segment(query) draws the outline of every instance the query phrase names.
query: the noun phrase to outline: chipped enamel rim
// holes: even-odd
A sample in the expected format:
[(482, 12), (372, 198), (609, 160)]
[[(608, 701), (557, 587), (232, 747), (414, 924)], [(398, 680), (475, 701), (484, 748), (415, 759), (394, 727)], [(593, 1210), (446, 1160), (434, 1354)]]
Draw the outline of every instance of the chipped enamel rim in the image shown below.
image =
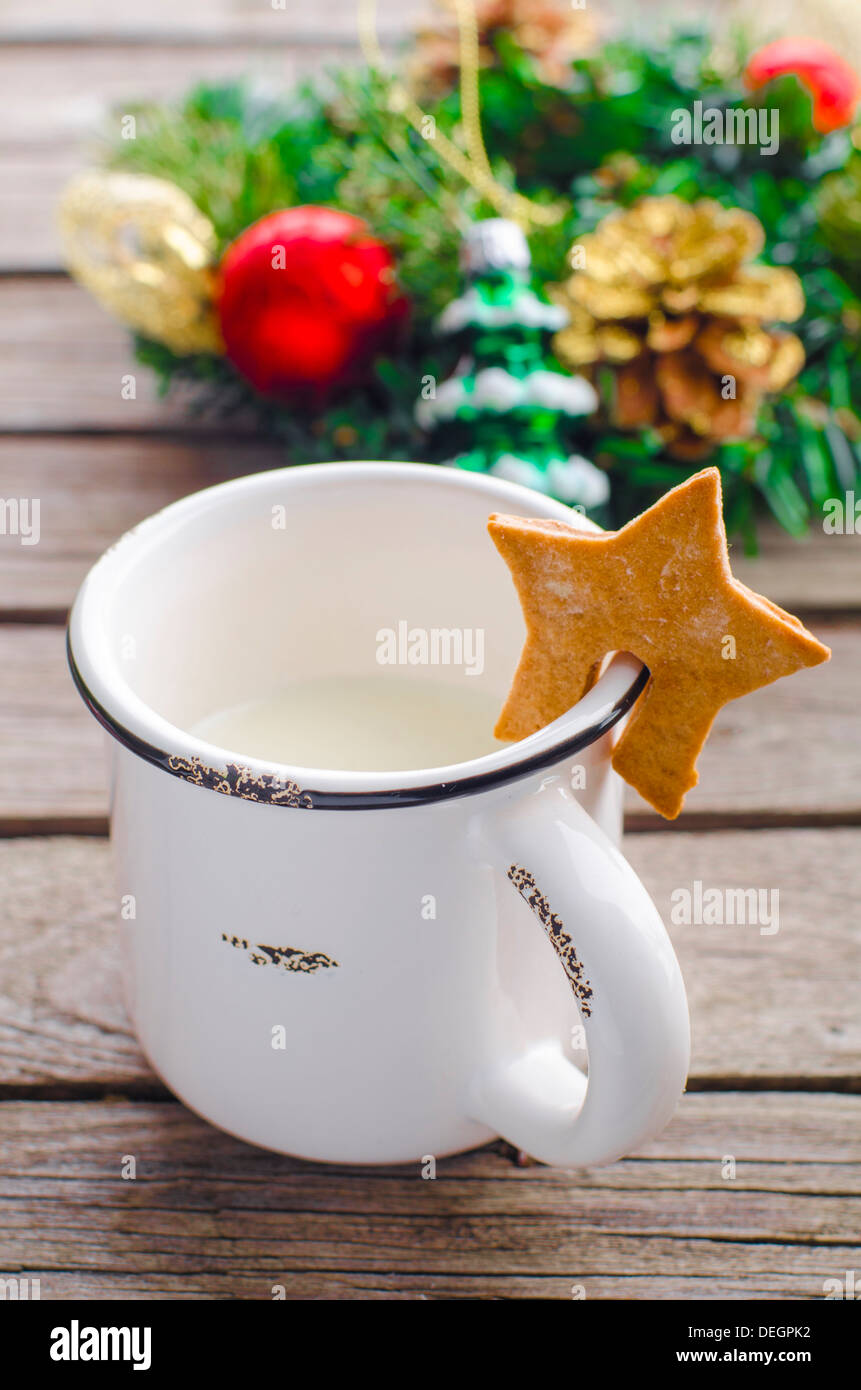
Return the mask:
[(127, 533), (101, 557), (85, 579), (70, 613), (67, 635), (68, 660), (75, 684), (96, 720), (125, 748), (164, 772), (206, 789), (261, 803), (304, 809), (369, 809), (426, 804), (477, 794), (549, 769), (598, 740), (628, 712), (648, 681), (649, 672), (633, 655), (617, 654), (596, 684), (573, 709), (531, 737), (482, 757), (442, 767), (391, 772), (354, 772), (308, 768), (251, 758), (202, 740), (166, 720), (133, 692), (110, 650), (103, 619), (108, 597), (145, 552), (177, 538), (190, 520), (237, 507), (238, 503), (277, 487), (297, 492), (364, 478), (399, 479), (412, 485), (484, 491), (489, 511), (572, 520), (594, 531), (597, 527), (565, 506), (529, 489), (502, 480), (433, 465), (371, 462), (287, 468), (238, 478), (190, 495), (158, 512)]

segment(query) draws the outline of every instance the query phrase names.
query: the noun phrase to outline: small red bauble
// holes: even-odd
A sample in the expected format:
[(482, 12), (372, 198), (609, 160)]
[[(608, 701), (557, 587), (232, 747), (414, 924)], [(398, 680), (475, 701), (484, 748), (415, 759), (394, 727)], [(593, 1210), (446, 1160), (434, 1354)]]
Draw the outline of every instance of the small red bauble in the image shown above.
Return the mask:
[(396, 283), (392, 255), (360, 219), (336, 210), (312, 205), (273, 212), (248, 228), (231, 244), (221, 261), (216, 299), (227, 356), (238, 370), (262, 395), (318, 401), (334, 388), (356, 384), (370, 375), (373, 357), (394, 347), (406, 320), (408, 303)]
[(819, 133), (826, 134), (851, 124), (861, 99), (861, 80), (856, 72), (836, 51), (823, 41), (805, 37), (787, 37), (770, 42), (751, 56), (743, 73), (748, 88), (756, 91), (777, 77), (792, 74), (807, 88), (813, 98), (812, 124)]

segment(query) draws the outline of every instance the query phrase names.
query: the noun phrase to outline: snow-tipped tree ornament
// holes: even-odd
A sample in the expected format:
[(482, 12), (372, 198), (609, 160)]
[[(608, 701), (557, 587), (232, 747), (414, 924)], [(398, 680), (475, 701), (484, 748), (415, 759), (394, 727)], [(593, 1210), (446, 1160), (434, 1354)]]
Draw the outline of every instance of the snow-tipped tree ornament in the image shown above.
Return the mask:
[(461, 263), (468, 282), (464, 293), (446, 306), (438, 322), (438, 331), (455, 339), (463, 353), (453, 376), (434, 387), (416, 404), (416, 418), (423, 429), (431, 433), (450, 466), (499, 476), (590, 510), (601, 505), (609, 498), (608, 476), (570, 448), (567, 442), (577, 420), (594, 412), (598, 403), (594, 387), (581, 376), (567, 374), (556, 366), (548, 347), (550, 337), (567, 324), (567, 310), (548, 302), (531, 287), (531, 260), (526, 237), (518, 225), (502, 217), (477, 222), (469, 230), (462, 246)]

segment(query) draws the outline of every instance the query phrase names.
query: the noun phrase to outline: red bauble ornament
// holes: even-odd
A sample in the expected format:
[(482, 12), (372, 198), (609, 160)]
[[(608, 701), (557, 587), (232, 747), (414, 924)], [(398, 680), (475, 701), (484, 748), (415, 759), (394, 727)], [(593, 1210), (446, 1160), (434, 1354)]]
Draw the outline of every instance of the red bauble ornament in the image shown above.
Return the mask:
[(817, 132), (826, 134), (851, 124), (861, 99), (861, 80), (856, 72), (836, 51), (823, 41), (804, 37), (786, 37), (767, 44), (752, 55), (746, 66), (744, 76), (749, 89), (756, 91), (777, 77), (792, 74), (807, 88), (813, 99), (812, 123)]
[(221, 262), (216, 300), (227, 356), (239, 372), (262, 394), (317, 402), (335, 388), (355, 384), (368, 377), (374, 356), (394, 346), (405, 323), (409, 304), (396, 283), (392, 255), (360, 219), (336, 210), (312, 205), (273, 212), (248, 228), (230, 245)]

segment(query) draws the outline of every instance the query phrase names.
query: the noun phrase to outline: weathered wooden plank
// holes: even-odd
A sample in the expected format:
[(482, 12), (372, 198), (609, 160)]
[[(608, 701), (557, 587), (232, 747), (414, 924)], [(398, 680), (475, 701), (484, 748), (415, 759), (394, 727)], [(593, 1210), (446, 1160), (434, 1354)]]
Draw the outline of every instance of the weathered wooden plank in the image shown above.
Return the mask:
[(8, 115), (0, 141), (0, 176), (4, 192), (0, 210), (0, 271), (56, 271), (62, 264), (55, 209), (63, 187), (72, 174), (97, 160), (102, 142), (119, 133), (121, 117), (143, 101), (168, 102), (179, 98), (197, 82), (234, 80), (245, 76), (262, 80), (269, 89), (288, 91), (301, 79), (357, 60), (357, 53), (329, 43), (282, 47), (263, 41), (257, 44), (228, 44), (195, 48), (126, 45), (12, 46), (0, 50), (0, 84)]
[[(57, 204), (61, 190), (72, 176), (90, 163), (85, 150), (76, 146), (59, 145), (36, 153), (16, 146), (4, 147), (0, 141), (0, 185), (5, 191), (0, 204), (0, 273), (59, 271), (61, 265), (59, 238), (56, 228)], [(7, 312), (5, 305), (0, 317), (0, 323)]]
[[(440, 1162), (435, 1182), (422, 1181), (419, 1169), (340, 1169), (290, 1160), (245, 1146), (211, 1129), (176, 1104), (3, 1104), (0, 1108), (0, 1163), (5, 1173), (0, 1268), (41, 1278), (41, 1297), (154, 1296), (271, 1298), (277, 1283), (292, 1297), (414, 1297), (455, 1296), (572, 1298), (572, 1285), (581, 1285), (587, 1298), (689, 1296), (822, 1297), (824, 1279), (841, 1278), (857, 1261), (858, 1200), (819, 1191), (816, 1166), (785, 1152), (798, 1143), (789, 1097), (685, 1096), (677, 1119), (651, 1147), (652, 1160), (630, 1159), (601, 1171), (520, 1170), (494, 1148)], [(822, 1096), (803, 1098), (836, 1159), (856, 1153), (861, 1098)], [(756, 1189), (720, 1178), (727, 1104), (751, 1148), (771, 1155)], [(681, 1160), (714, 1185), (679, 1188), (674, 1168)], [(136, 1179), (123, 1181), (120, 1166), (128, 1154), (136, 1159)], [(707, 1160), (697, 1157), (704, 1132), (718, 1139)], [(790, 1195), (779, 1186), (788, 1167), (801, 1185)]]
[(118, 138), (121, 132), (120, 116), (144, 102), (169, 102), (182, 96), (199, 82), (231, 81), (241, 77), (259, 78), (269, 90), (288, 92), (299, 79), (345, 61), (345, 53), (324, 41), (307, 46), (281, 45), (262, 40), (258, 42), (175, 48), (154, 43), (139, 47), (121, 44), (17, 45), (0, 52), (0, 77), (8, 103), (9, 121), (4, 125), (3, 148), (35, 156), (39, 150), (59, 143), (68, 148), (105, 137)]
[(0, 819), (20, 829), (37, 828), (56, 819), (60, 826), (84, 830), (103, 829), (107, 794), (103, 733), (78, 698), (65, 665), (63, 629), (57, 628), (21, 628), (0, 626), (0, 757), (6, 768), (0, 771)]
[(861, 529), (855, 534), (834, 535), (825, 533), (820, 522), (804, 537), (792, 538), (776, 526), (764, 524), (759, 529), (759, 554), (753, 558), (744, 557), (739, 547), (732, 547), (731, 562), (735, 575), (755, 591), (763, 593), (791, 612), (820, 613), (840, 609), (861, 612)]
[[(28, 497), (40, 499), (41, 534), (38, 546), (23, 546), (14, 538), (0, 535), (0, 616), (61, 614), (67, 609), (87, 569), (118, 535), (162, 506), (193, 491), (238, 474), (283, 465), (288, 459), (281, 446), (251, 437), (224, 443), (222, 435), (205, 440), (133, 434), (142, 414), (145, 422), (189, 422), (189, 416), (155, 401), (148, 372), (137, 371), (138, 401), (120, 400), (120, 364), (106, 357), (100, 369), (111, 386), (100, 405), (131, 434), (99, 437), (0, 436), (0, 499)], [(766, 524), (762, 530), (763, 558), (751, 561), (735, 555), (732, 562), (741, 579), (792, 610), (861, 610), (861, 536), (825, 536), (821, 532), (800, 543)], [(67, 369), (57, 356), (51, 364), (53, 374)], [(119, 334), (111, 350), (120, 354), (126, 345)], [(10, 372), (14, 366), (10, 331), (8, 346)]]
[[(500, 1211), (496, 1217), (483, 1208), (463, 1215), (463, 1193), (452, 1194), (457, 1207), (431, 1216), (439, 1186), (427, 1184), (434, 1195), (422, 1208), (410, 1202), (404, 1215), (368, 1212), (367, 1206), (348, 1212), (277, 1210), (268, 1191), (259, 1195), (263, 1210), (245, 1205), (229, 1210), (229, 1190), (202, 1212), (179, 1205), (165, 1210), (163, 1192), (152, 1191), (153, 1206), (138, 1207), (138, 1193), (116, 1208), (99, 1205), (90, 1182), (75, 1204), (73, 1181), (55, 1187), (53, 1201), (40, 1193), (13, 1203), (0, 1199), (4, 1229), (0, 1247), (4, 1270), (13, 1270), (25, 1261), (49, 1274), (52, 1266), (111, 1270), (123, 1252), (124, 1266), (189, 1275), (214, 1264), (224, 1270), (254, 1267), (274, 1278), (281, 1269), (411, 1271), (469, 1274), (479, 1270), (494, 1275), (565, 1272), (587, 1284), (591, 1274), (664, 1273), (669, 1267), (686, 1274), (805, 1272), (810, 1293), (822, 1293), (823, 1280), (850, 1268), (857, 1220), (861, 1215), (857, 1199), (832, 1214), (834, 1199), (778, 1199), (766, 1193), (753, 1211), (742, 1194), (720, 1194), (710, 1203), (701, 1194), (671, 1193), (660, 1211), (651, 1192), (646, 1201), (630, 1199), (625, 1218), (606, 1192), (592, 1220), (588, 1201), (577, 1202), (573, 1193), (565, 1218), (537, 1211), (524, 1214)], [(817, 1225), (829, 1217), (840, 1224), (816, 1238)]]
[[(829, 816), (856, 819), (860, 802), (854, 749), (861, 756), (858, 728), (857, 688), (861, 664), (861, 633), (857, 628), (816, 621), (815, 631), (833, 650), (830, 663), (804, 670), (724, 707), (717, 718), (698, 765), (700, 781), (687, 798), (679, 825), (693, 827), (699, 817), (722, 824), (785, 823), (800, 815), (827, 820)], [(631, 825), (669, 827), (629, 788), (625, 801)]]
[[(779, 891), (779, 931), (761, 936), (757, 926), (669, 925), (689, 991), (693, 1036), (691, 1086), (824, 1086), (861, 1089), (861, 1022), (857, 1011), (860, 923), (855, 908), (861, 887), (861, 830), (631, 836), (625, 852), (647, 886), (665, 920), (670, 919), (673, 893), (698, 879), (707, 886), (756, 886)], [(0, 841), (0, 881), (4, 886), (0, 940), (0, 1094), (94, 1094), (99, 1087), (149, 1096), (163, 1094), (132, 1036), (121, 999), (117, 902), (106, 842), (86, 838)], [(728, 1116), (721, 1152), (733, 1153)]]
[[(4, 1182), (13, 1186), (16, 1203), (3, 1214), (6, 1236), (21, 1241), (28, 1233), (28, 1213), (37, 1202), (51, 1226), (64, 1209), (72, 1227), (89, 1218), (91, 1205), (100, 1209), (104, 1232), (113, 1228), (115, 1215), (145, 1202), (152, 1221), (149, 1229), (170, 1241), (190, 1234), (187, 1228), (209, 1209), (219, 1187), (243, 1232), (245, 1251), (270, 1240), (273, 1187), (294, 1218), (297, 1239), (311, 1243), (320, 1213), (326, 1213), (319, 1234), (327, 1243), (336, 1224), (344, 1222), (345, 1244), (362, 1243), (361, 1217), (400, 1224), (421, 1213), (424, 1220), (437, 1224), (468, 1209), (470, 1221), (551, 1225), (577, 1221), (578, 1233), (610, 1231), (613, 1235), (709, 1239), (724, 1231), (728, 1237), (841, 1245), (854, 1237), (854, 1221), (861, 1217), (861, 1197), (810, 1192), (786, 1193), (769, 1189), (743, 1189), (725, 1182), (722, 1187), (656, 1187), (638, 1173), (621, 1186), (572, 1183), (570, 1172), (564, 1185), (510, 1181), (498, 1174), (491, 1179), (453, 1178), (440, 1168), (424, 1207), (418, 1208), (420, 1164), (411, 1175), (364, 1181), (360, 1172), (326, 1174), (314, 1169), (292, 1176), (248, 1182), (240, 1170), (225, 1177), (213, 1164), (194, 1177), (192, 1194), (177, 1182), (176, 1156), (159, 1146), (159, 1137), (140, 1131), (117, 1136), (125, 1147), (96, 1173), (55, 1172), (45, 1177), (18, 1179), (13, 1160), (4, 1164)], [(123, 1179), (119, 1171), (126, 1155), (135, 1157), (137, 1189)], [(156, 1143), (157, 1167), (167, 1170), (165, 1178), (149, 1176), (143, 1164)], [(531, 1266), (535, 1273), (549, 1270), (544, 1262)], [(96, 1202), (92, 1198), (95, 1184), (103, 1185)], [(644, 1212), (643, 1192), (649, 1193), (648, 1210)], [(353, 1268), (368, 1267), (357, 1259)]]
[[(725, 832), (685, 837), (668, 835), (663, 847), (651, 836), (627, 836), (624, 851), (646, 885), (670, 931), (684, 974), (691, 1008), (694, 1077), (735, 1076), (781, 1078), (824, 1076), (843, 1079), (843, 1084), (861, 1084), (861, 1023), (857, 1019), (861, 930), (852, 897), (861, 885), (861, 868), (848, 867), (861, 848), (858, 830)], [(777, 909), (775, 923), (768, 925), (687, 925), (674, 922), (680, 888), (694, 894), (696, 881), (707, 888), (754, 888)]]
[[(82, 290), (64, 277), (0, 280), (0, 432), (41, 430), (106, 432), (174, 429), (188, 425), (189, 393), (173, 392), (168, 400), (158, 400), (154, 375), (134, 362), (129, 334)], [(220, 428), (215, 421), (195, 417), (194, 425), (200, 430)]]
[[(0, 13), (0, 40), (23, 42), (67, 42), (71, 40), (119, 40), (126, 42), (218, 42), (264, 36), (272, 42), (302, 42), (324, 35), (330, 41), (337, 37), (348, 43), (356, 42), (357, 0), (326, 0), (325, 6), (302, 5), (293, 0), (186, 0), (179, 7), (170, 0), (149, 0), (144, 8), (128, 0), (64, 0), (62, 8), (34, 7), (25, 0), (5, 0)], [(425, 20), (433, 21), (442, 8), (432, 0), (377, 0), (379, 34), (401, 38)], [(730, 7), (734, 0), (650, 0), (648, 23), (652, 28), (657, 20), (678, 17), (689, 19), (694, 11), (705, 17)], [(601, 6), (600, 23), (610, 29), (643, 19), (640, 0), (613, 0), (612, 6)]]
[(92, 563), (119, 535), (173, 500), (241, 474), (281, 466), (287, 461), (283, 449), (273, 443), (213, 438), (204, 443), (174, 438), (133, 437), (104, 439), (0, 437), (0, 498), (39, 499), (40, 535), (37, 545), (22, 545), (20, 537), (0, 536), (0, 617), (33, 615), (62, 621), (80, 584)]
[[(803, 817), (806, 823), (857, 823), (861, 817), (861, 747), (857, 735), (857, 691), (861, 677), (861, 630), (843, 625), (818, 624), (818, 633), (833, 645), (835, 658), (830, 664), (795, 675), (722, 710), (700, 762), (701, 783), (690, 796), (679, 825), (685, 830), (704, 825), (783, 824)], [(57, 627), (0, 626), (0, 829), (39, 830), (74, 828), (79, 819), (103, 828), (106, 802), (97, 728), (73, 689), (65, 665), (63, 632)], [(628, 805), (635, 828), (668, 828), (631, 793)], [(18, 537), (5, 537), (2, 544), (14, 551), (19, 545)], [(7, 597), (3, 606), (16, 610), (16, 600)]]
[[(62, 7), (34, 6), (25, 0), (5, 0), (0, 10), (0, 40), (11, 42), (65, 43), (84, 40), (102, 41), (183, 43), (186, 39), (200, 44), (263, 38), (274, 44), (294, 44), (325, 36), (328, 41), (339, 38), (348, 43), (357, 42), (357, 0), (326, 0), (325, 5), (309, 5), (290, 0), (184, 0), (180, 6), (169, 0), (149, 0), (144, 7), (131, 0), (64, 0)], [(416, 23), (433, 9), (431, 0), (377, 0), (379, 33), (398, 36), (409, 33)]]

